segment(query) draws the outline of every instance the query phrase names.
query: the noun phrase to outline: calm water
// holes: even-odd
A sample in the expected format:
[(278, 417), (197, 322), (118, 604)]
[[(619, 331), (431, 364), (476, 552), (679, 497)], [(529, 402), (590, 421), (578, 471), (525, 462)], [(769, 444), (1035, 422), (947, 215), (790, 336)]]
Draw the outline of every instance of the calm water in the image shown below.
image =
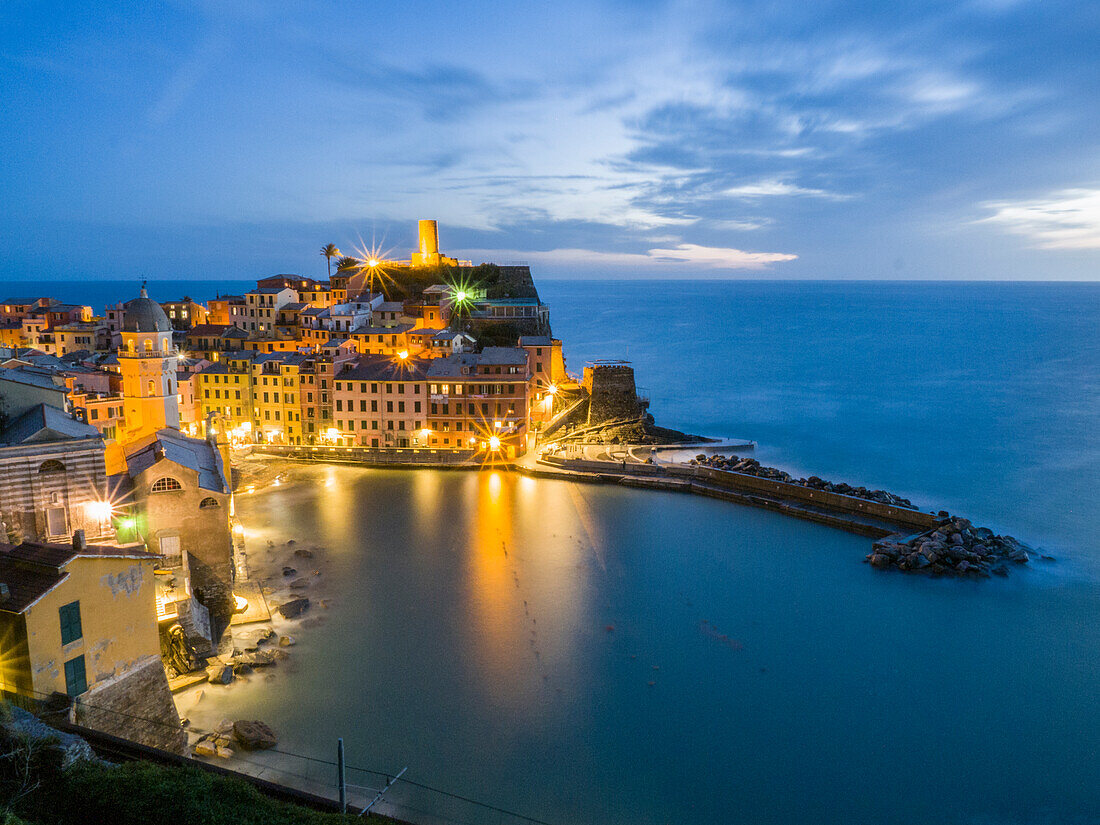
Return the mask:
[[(1100, 286), (1067, 284), (540, 283), (572, 371), (590, 357), (630, 358), (660, 423), (699, 433), (755, 438), (760, 459), (794, 470), (886, 488), (1043, 545), (1060, 559), (998, 580), (963, 582), (878, 574), (861, 563), (866, 540), (773, 514), (692, 497), (495, 475), (307, 468), (304, 482), (240, 499), (251, 548), (292, 538), (329, 548), (317, 564), (334, 602), (320, 626), (300, 631), (292, 662), (271, 681), (231, 687), (206, 714), (266, 718), (277, 727), (288, 750), (327, 756), (337, 735), (345, 737), (351, 763), (393, 770), (409, 764), (411, 777), (558, 823), (1020, 823), (1100, 822), (1100, 555), (1094, 535), (1100, 520)], [(456, 807), (448, 815), (467, 821), (497, 821)], [(425, 797), (409, 796), (409, 803), (441, 811)]]

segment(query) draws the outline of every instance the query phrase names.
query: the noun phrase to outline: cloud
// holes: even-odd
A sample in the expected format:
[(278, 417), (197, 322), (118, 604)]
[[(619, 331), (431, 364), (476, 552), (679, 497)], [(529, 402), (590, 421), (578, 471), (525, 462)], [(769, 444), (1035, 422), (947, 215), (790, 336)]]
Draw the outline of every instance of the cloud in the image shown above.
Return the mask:
[(1039, 199), (1015, 201), (989, 202), (982, 205), (984, 209), (992, 210), (993, 214), (976, 222), (1001, 226), (1011, 233), (1028, 237), (1039, 249), (1066, 250), (1100, 249), (1100, 189), (1079, 188), (1062, 190)]
[(462, 250), (459, 254), (472, 260), (505, 260), (522, 259), (529, 262), (575, 266), (587, 266), (605, 268), (640, 268), (652, 270), (660, 268), (687, 267), (720, 270), (740, 270), (757, 271), (767, 269), (771, 264), (794, 260), (799, 256), (794, 254), (767, 252), (749, 252), (733, 248), (711, 247), (688, 243), (681, 243), (669, 248), (651, 248), (644, 253), (608, 252), (577, 248), (565, 248), (534, 252), (529, 251), (484, 249)]
[(724, 190), (723, 194), (733, 197), (749, 198), (779, 196), (799, 196), (825, 198), (836, 200), (846, 199), (851, 196), (826, 191), (821, 189), (807, 188), (777, 179), (767, 179), (737, 186)]

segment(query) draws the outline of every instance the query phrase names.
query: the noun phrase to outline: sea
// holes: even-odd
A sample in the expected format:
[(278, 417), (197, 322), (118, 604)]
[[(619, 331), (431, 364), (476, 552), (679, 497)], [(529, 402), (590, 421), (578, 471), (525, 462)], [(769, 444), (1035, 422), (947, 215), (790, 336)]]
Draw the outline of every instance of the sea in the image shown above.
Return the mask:
[[(306, 467), (287, 484), (237, 500), (249, 543), (280, 563), (287, 539), (318, 548), (316, 567), (332, 601), (299, 630), (288, 668), (207, 695), (189, 711), (192, 719), (263, 718), (279, 731), (281, 751), (255, 760), (331, 785), (336, 738), (343, 738), (357, 791), (368, 795), (403, 767), (418, 786), (399, 781), (386, 795), (392, 812), (418, 822), (582, 823), (852, 823), (1006, 825), (1100, 821), (1100, 283), (616, 281), (536, 281), (572, 373), (596, 358), (629, 360), (658, 424), (696, 434), (755, 440), (754, 457), (791, 472), (890, 490), (927, 509), (945, 509), (1033, 545), (1054, 558), (1015, 568), (1007, 579), (935, 579), (874, 570), (863, 562), (869, 540), (766, 511), (686, 495), (484, 473)], [(0, 290), (102, 305), (133, 296), (134, 283), (0, 284)], [(152, 298), (205, 298), (248, 289), (248, 282), (149, 282)]]

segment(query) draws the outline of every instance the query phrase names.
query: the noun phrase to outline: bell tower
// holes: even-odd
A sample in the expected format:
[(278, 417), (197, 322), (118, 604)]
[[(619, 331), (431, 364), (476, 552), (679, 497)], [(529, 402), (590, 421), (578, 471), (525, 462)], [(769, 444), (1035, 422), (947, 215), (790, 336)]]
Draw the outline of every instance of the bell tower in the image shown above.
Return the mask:
[(139, 298), (127, 303), (124, 313), (118, 356), (122, 381), (123, 407), (123, 431), (119, 441), (127, 443), (165, 428), (179, 429), (177, 370), (178, 354), (172, 342), (172, 326), (160, 305), (149, 298), (143, 283)]

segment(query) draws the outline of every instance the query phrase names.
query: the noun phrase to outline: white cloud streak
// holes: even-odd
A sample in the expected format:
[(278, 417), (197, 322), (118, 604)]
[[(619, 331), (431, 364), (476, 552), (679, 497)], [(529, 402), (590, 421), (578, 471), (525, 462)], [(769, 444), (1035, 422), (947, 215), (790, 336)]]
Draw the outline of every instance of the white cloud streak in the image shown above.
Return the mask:
[(976, 222), (999, 226), (1012, 233), (1029, 238), (1039, 249), (1060, 250), (1100, 249), (1100, 189), (1077, 188), (1058, 191), (1039, 199), (1013, 201), (989, 202), (981, 205), (994, 213)]
[(576, 248), (566, 248), (534, 252), (528, 251), (485, 249), (461, 250), (458, 254), (475, 261), (522, 259), (531, 262), (578, 267), (651, 269), (681, 266), (697, 269), (758, 271), (766, 269), (773, 264), (798, 259), (796, 254), (768, 252), (749, 252), (733, 248), (711, 247), (688, 243), (681, 243), (669, 248), (651, 248), (644, 253), (606, 252)]
[(731, 197), (749, 198), (783, 196), (796, 196), (813, 197), (837, 200), (846, 199), (850, 196), (813, 188), (807, 188), (778, 179), (766, 179), (734, 187), (724, 190), (724, 194)]

